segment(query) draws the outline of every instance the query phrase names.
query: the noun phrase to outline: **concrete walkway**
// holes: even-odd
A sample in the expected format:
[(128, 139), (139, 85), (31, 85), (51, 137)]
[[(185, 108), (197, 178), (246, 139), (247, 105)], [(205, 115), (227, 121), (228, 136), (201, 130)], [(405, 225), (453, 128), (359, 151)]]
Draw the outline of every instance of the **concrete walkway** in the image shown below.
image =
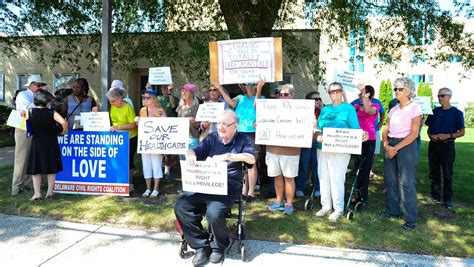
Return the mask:
[(2, 167), (12, 165), (14, 164), (15, 147), (13, 146), (9, 147), (0, 148), (0, 167)]
[[(14, 216), (0, 214), (0, 266), (99, 266), (192, 266), (191, 259), (182, 259), (178, 256), (179, 244), (179, 236), (174, 233), (161, 233), (154, 231), (118, 228), (114, 227)], [(263, 241), (248, 240), (245, 244), (247, 250), (245, 263), (241, 261), (234, 246), (223, 264), (225, 266), (312, 266), (454, 266), (474, 266), (474, 259), (436, 257), (424, 255), (332, 248)]]

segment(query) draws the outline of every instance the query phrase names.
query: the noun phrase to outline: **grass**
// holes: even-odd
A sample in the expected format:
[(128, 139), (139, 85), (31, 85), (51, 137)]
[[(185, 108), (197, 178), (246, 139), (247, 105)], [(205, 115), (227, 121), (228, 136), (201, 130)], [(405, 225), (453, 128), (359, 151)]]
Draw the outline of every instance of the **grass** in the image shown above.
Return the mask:
[[(403, 220), (381, 218), (379, 214), (383, 209), (386, 197), (383, 193), (383, 177), (379, 176), (371, 180), (370, 193), (370, 204), (366, 210), (355, 215), (355, 219), (352, 223), (344, 219), (332, 224), (326, 219), (317, 218), (313, 213), (321, 207), (317, 204), (312, 212), (303, 211), (304, 199), (300, 197), (295, 204), (297, 210), (294, 215), (289, 217), (267, 211), (266, 206), (274, 200), (266, 200), (259, 196), (254, 204), (247, 209), (245, 219), (247, 238), (265, 240), (270, 240), (338, 247), (369, 249), (449, 256), (468, 257), (474, 255), (474, 187), (471, 179), (474, 175), (474, 170), (471, 165), (474, 148), (474, 129), (466, 129), (466, 136), (457, 141), (454, 186), (454, 209), (450, 211), (437, 204), (428, 203), (425, 199), (430, 195), (430, 182), (428, 178), (427, 151), (427, 138), (424, 132), (422, 138), (421, 156), (417, 171), (417, 187), (420, 219), (416, 230), (406, 231), (402, 229)], [(170, 183), (164, 183), (161, 187), (162, 195), (156, 199), (145, 199), (138, 197), (87, 196), (73, 195), (58, 195), (55, 199), (32, 204), (28, 200), (32, 192), (14, 197), (9, 196), (12, 167), (0, 168), (0, 212), (5, 213), (89, 223), (101, 223), (121, 226), (145, 228), (162, 231), (174, 231), (173, 205), (178, 196), (175, 192), (180, 186), (180, 182), (177, 178)], [(383, 159), (377, 157), (376, 173), (383, 174)], [(229, 220), (231, 227), (235, 226), (235, 220)], [(172, 166), (177, 174), (178, 166)]]

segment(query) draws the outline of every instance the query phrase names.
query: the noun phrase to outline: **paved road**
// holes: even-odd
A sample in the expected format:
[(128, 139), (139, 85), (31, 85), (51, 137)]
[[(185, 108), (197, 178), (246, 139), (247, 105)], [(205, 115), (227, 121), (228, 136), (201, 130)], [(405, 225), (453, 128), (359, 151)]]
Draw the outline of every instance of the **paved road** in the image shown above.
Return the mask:
[[(85, 224), (7, 215), (0, 214), (0, 266), (59, 266), (63, 267), (82, 266), (192, 266), (191, 259), (182, 259), (178, 257), (179, 237), (174, 233), (160, 233), (155, 231), (119, 228), (99, 225)], [(263, 241), (247, 240), (246, 244), (247, 252), (247, 262), (242, 262), (233, 247), (223, 266), (312, 266), (464, 266), (474, 266), (474, 259), (432, 257), (434, 256), (332, 248)]]

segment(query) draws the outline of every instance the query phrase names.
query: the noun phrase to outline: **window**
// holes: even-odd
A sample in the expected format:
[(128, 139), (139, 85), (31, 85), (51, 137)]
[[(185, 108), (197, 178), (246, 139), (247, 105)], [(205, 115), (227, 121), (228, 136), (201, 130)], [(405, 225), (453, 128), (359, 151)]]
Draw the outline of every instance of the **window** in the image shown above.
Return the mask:
[(33, 73), (29, 74), (18, 74), (17, 77), (17, 85), (16, 90), (25, 90), (28, 89), (24, 86), (27, 82), (30, 75), (42, 75), (39, 73)]
[(409, 30), (408, 28), (408, 43), (413, 46), (425, 45), (429, 45), (433, 43), (434, 39), (434, 25), (430, 23), (425, 22), (422, 17), (420, 19), (411, 23), (411, 26)]
[(362, 27), (357, 30), (351, 30), (350, 34), (349, 45), (349, 71), (356, 72), (364, 72), (365, 70), (364, 64), (365, 44), (365, 29)]
[(70, 73), (66, 74), (54, 74), (53, 84), (52, 89), (54, 93), (58, 90), (63, 89), (72, 89), (74, 83), (77, 78), (79, 78), (79, 75), (74, 73)]
[(422, 74), (424, 75), (410, 75), (412, 76), (412, 80), (417, 84), (422, 83), (420, 82), (425, 82), (426, 75)]

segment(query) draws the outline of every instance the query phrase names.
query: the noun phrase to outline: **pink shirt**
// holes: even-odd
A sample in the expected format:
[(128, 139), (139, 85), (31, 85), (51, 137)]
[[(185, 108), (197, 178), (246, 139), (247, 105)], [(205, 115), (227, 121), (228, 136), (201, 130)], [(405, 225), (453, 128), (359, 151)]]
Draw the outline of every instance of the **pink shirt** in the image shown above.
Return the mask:
[(388, 116), (390, 119), (388, 136), (395, 138), (404, 138), (409, 135), (411, 131), (412, 119), (418, 116), (422, 115), (421, 109), (418, 104), (412, 102), (401, 110), (399, 104), (392, 108), (389, 113)]
[(379, 104), (372, 103), (371, 106), (376, 108), (376, 113), (371, 115), (371, 114), (366, 113), (363, 109), (363, 105), (356, 103), (354, 106), (356, 110), (359, 123), (360, 127), (365, 131), (368, 132), (368, 140), (376, 140), (376, 129), (375, 124), (380, 108)]

